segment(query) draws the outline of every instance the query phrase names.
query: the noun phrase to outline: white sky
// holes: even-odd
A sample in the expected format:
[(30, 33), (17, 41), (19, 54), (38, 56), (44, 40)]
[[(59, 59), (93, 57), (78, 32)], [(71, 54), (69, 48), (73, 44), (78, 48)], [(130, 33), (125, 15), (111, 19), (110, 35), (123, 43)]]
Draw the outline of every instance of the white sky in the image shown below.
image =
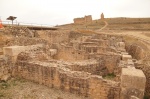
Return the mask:
[(43, 24), (56, 25), (71, 23), (73, 22), (73, 18), (79, 17), (83, 17), (86, 15), (92, 15), (92, 18), (95, 19), (99, 19), (102, 12), (104, 13), (105, 17), (150, 17), (150, 0), (0, 0), (0, 16), (2, 20), (2, 21), (6, 21), (6, 18), (10, 16), (15, 16), (17, 17), (16, 21), (20, 22), (31, 23)]

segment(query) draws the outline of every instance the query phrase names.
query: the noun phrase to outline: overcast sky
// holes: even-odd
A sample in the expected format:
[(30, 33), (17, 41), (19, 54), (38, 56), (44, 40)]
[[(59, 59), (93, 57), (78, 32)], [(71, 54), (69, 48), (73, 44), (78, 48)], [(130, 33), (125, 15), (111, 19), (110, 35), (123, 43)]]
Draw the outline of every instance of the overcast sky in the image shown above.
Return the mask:
[(71, 23), (73, 22), (73, 18), (79, 17), (83, 17), (86, 15), (92, 15), (92, 18), (95, 19), (99, 19), (102, 12), (104, 13), (105, 17), (150, 17), (150, 0), (0, 0), (0, 16), (2, 20), (2, 21), (6, 21), (6, 18), (9, 16), (15, 16), (17, 17), (16, 21), (20, 22), (31, 23), (43, 24), (56, 25)]

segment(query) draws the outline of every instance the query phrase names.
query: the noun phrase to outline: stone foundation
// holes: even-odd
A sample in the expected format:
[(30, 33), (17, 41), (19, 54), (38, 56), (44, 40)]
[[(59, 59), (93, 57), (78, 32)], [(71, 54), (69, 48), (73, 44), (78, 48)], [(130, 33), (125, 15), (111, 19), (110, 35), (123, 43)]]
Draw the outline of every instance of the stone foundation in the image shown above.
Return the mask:
[(91, 75), (90, 73), (77, 71), (72, 71), (69, 69), (63, 67), (66, 65), (62, 66), (58, 66), (60, 65), (56, 63), (44, 62), (38, 62), (40, 61), (33, 62), (17, 61), (13, 76), (17, 76), (42, 84), (50, 87), (59, 89), (63, 90), (80, 95), (91, 98), (92, 99), (120, 99), (119, 97), (120, 90), (119, 83), (117, 82), (106, 80), (104, 80), (101, 76)]

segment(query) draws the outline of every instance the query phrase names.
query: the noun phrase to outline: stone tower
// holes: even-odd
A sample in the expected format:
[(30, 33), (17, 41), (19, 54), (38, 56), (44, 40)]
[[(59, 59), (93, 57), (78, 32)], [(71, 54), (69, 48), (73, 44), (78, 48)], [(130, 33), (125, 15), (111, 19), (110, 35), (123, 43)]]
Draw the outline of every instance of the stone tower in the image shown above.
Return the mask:
[(102, 12), (101, 16), (101, 20), (104, 20), (104, 14)]

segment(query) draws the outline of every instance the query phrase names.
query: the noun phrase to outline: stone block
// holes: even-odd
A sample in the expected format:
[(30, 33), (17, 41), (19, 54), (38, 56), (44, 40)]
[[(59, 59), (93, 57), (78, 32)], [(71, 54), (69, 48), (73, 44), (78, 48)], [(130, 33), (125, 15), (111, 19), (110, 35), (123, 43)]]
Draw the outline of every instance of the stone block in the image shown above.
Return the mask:
[(57, 54), (57, 49), (50, 49), (49, 52), (50, 50), (50, 55), (53, 56)]
[(132, 97), (134, 96), (140, 98), (138, 99), (143, 99), (145, 87), (146, 82), (146, 78), (142, 70), (137, 69), (133, 68), (122, 68), (121, 81), (121, 92), (122, 96), (121, 94), (122, 98), (120, 99), (131, 99), (131, 95)]
[(26, 47), (24, 46), (11, 46), (7, 47), (3, 47), (3, 49), (4, 55), (15, 56), (16, 56), (21, 52), (26, 50)]
[(128, 52), (121, 52), (122, 55), (128, 55)]
[(132, 59), (132, 56), (130, 55), (122, 55), (122, 59), (123, 61), (127, 61), (128, 59)]
[(122, 68), (121, 81), (122, 88), (123, 87), (130, 87), (132, 88), (143, 89), (144, 91), (145, 87), (146, 78), (142, 70), (136, 69), (126, 68)]
[(125, 49), (125, 43), (123, 42), (119, 42), (118, 45), (119, 47)]

